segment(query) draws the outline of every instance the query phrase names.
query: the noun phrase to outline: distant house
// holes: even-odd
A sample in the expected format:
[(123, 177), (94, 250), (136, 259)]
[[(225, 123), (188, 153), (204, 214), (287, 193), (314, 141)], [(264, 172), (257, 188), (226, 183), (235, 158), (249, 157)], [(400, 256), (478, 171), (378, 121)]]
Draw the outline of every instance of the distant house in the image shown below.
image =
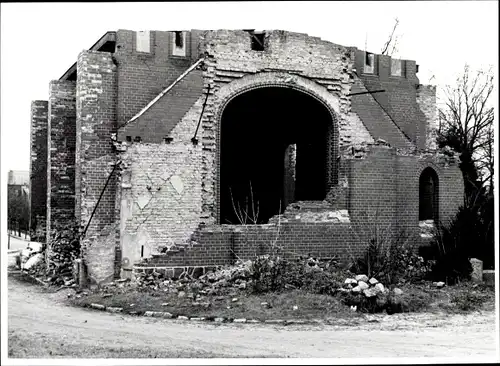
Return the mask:
[(9, 197), (13, 195), (19, 196), (24, 195), (28, 201), (29, 193), (29, 171), (17, 171), (10, 170), (8, 177), (8, 193)]
[(8, 176), (8, 226), (10, 230), (17, 230), (20, 236), (21, 231), (27, 232), (29, 228), (29, 207), (30, 203), (29, 176), (29, 171), (16, 171), (10, 170)]

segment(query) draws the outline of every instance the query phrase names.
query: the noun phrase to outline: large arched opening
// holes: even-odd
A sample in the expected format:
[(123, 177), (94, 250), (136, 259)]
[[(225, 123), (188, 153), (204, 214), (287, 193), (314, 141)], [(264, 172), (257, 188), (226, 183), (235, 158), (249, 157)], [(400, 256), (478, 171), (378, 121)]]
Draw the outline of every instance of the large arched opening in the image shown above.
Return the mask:
[(221, 224), (265, 223), (273, 216), (282, 212), (289, 203), (296, 201), (323, 200), (336, 177), (334, 153), (334, 145), (337, 138), (332, 113), (322, 102), (307, 93), (288, 87), (269, 86), (256, 88), (237, 95), (227, 103), (222, 113), (220, 125), (220, 177), (219, 186), (220, 202), (219, 211)]

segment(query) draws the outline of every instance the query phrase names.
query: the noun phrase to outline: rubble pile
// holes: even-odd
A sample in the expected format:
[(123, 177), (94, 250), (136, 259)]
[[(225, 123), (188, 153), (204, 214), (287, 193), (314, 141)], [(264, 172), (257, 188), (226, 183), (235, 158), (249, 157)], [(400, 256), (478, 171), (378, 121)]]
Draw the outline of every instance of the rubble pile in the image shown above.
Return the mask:
[(46, 267), (45, 252), (44, 247), (42, 243), (34, 242), (29, 242), (27, 248), (22, 250), (19, 254), (19, 256), (16, 260), (20, 269), (35, 278), (49, 286), (55, 286), (76, 287), (75, 282), (73, 278), (71, 269), (67, 268), (59, 268), (59, 271), (52, 270), (49, 274)]
[(60, 274), (69, 272), (71, 273), (73, 265), (73, 261), (78, 258), (80, 251), (80, 246), (78, 233), (70, 229), (67, 229), (60, 232), (56, 233), (50, 244), (48, 263), (50, 270), (55, 274)]
[[(135, 281), (124, 283), (121, 279), (119, 283), (129, 287), (132, 286), (142, 289), (161, 290), (168, 293), (178, 293), (180, 297), (189, 293), (199, 293), (209, 295), (216, 295), (233, 293), (237, 290), (245, 290), (251, 281), (251, 269), (252, 261), (243, 262), (239, 261), (234, 266), (226, 267), (205, 274), (196, 279), (190, 277), (186, 275), (178, 279), (166, 279), (161, 273), (155, 272), (148, 274), (141, 274), (136, 277)], [(115, 283), (107, 286), (116, 286), (117, 280)]]
[(389, 294), (389, 289), (387, 288), (375, 278), (368, 279), (367, 275), (362, 274), (360, 275), (356, 275), (355, 278), (347, 278), (344, 283), (344, 285), (338, 291), (345, 292), (358, 293), (363, 295), (368, 298), (376, 296), (380, 294)]
[(42, 263), (44, 259), (43, 248), (43, 244), (35, 242), (30, 242), (25, 249), (21, 250), (19, 254), (19, 258), (18, 262), (21, 270), (29, 270), (33, 268), (38, 268), (41, 263)]
[(402, 302), (401, 296), (403, 295), (403, 291), (397, 287), (390, 290), (381, 283), (375, 278), (368, 278), (364, 273), (356, 276), (353, 278), (347, 278), (341, 288), (338, 289), (339, 293), (343, 295), (347, 304), (352, 306), (355, 308), (360, 307), (371, 312), (377, 312), (388, 308), (388, 313), (393, 306), (400, 307)]

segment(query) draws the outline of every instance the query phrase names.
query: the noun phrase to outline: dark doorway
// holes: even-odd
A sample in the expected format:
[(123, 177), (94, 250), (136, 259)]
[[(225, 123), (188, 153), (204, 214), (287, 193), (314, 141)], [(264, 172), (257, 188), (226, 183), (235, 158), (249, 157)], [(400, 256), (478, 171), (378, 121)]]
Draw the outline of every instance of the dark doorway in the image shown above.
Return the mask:
[[(332, 137), (333, 125), (330, 113), (323, 104), (308, 94), (290, 88), (276, 87), (268, 87), (251, 90), (236, 97), (228, 103), (223, 113), (221, 122), (220, 189), (220, 220), (221, 224), (260, 223), (266, 223), (271, 217), (285, 210), (284, 202), (303, 200), (321, 200), (325, 198), (328, 183), (329, 141)], [(294, 160), (289, 159), (292, 144)]]
[(438, 214), (439, 210), (438, 205), (438, 178), (436, 172), (432, 168), (428, 167), (429, 168), (424, 169), (420, 176), (419, 183), (419, 220), (433, 220), (436, 222), (438, 219)]

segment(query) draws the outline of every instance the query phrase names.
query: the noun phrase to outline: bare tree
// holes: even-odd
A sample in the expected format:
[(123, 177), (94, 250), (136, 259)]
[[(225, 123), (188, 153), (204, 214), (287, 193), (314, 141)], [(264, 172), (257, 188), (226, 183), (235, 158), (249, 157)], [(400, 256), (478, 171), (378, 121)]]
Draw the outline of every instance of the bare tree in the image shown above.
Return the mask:
[(485, 134), (484, 144), (481, 144), (478, 154), (478, 158), (476, 163), (479, 174), (480, 182), (482, 186), (488, 186), (490, 192), (494, 191), (493, 190), (494, 162), (494, 152), (493, 148), (494, 140), (494, 133), (493, 124), (490, 124)]
[[(398, 18), (395, 18), (395, 23), (391, 33), (388, 39), (384, 45), (381, 51), (382, 56), (383, 55), (387, 55), (391, 56), (397, 49), (397, 45), (399, 40), (399, 36), (395, 35), (396, 28), (398, 27), (399, 23), (399, 22)], [(390, 53), (389, 49), (391, 49)]]
[(439, 109), (440, 127), (437, 136), (437, 142), (440, 147), (448, 146), (460, 154), (461, 164), (460, 166), (464, 177), (466, 197), (468, 197), (482, 187), (485, 182), (491, 183), (493, 171), (493, 154), (492, 150), (494, 110), (490, 98), (493, 91), (493, 74), (491, 70), (474, 72), (465, 64), (463, 74), (458, 77), (455, 85), (444, 88), (443, 107)]

